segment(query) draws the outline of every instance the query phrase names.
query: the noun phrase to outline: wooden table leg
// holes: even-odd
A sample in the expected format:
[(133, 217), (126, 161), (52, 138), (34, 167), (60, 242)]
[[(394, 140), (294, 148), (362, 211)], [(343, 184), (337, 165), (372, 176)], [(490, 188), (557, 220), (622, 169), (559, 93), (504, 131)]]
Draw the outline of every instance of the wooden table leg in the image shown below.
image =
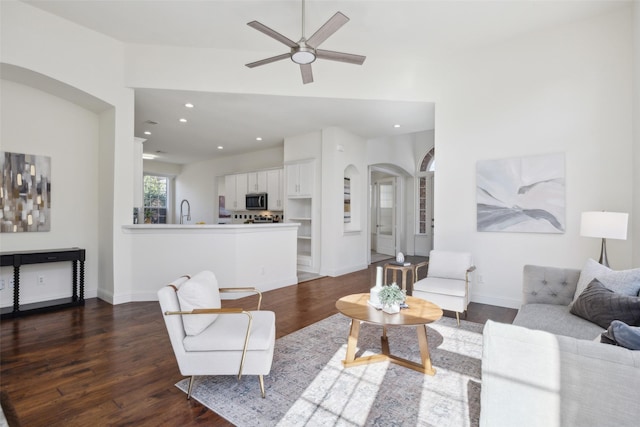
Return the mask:
[(407, 269), (403, 269), (402, 272), (402, 288), (405, 292), (407, 288)]
[(419, 345), (421, 356), (422, 365), (424, 369), (424, 373), (430, 375), (434, 375), (436, 371), (432, 366), (430, 355), (428, 347), (426, 325), (417, 325), (417, 333)]
[(383, 326), (383, 334), (381, 337), (381, 349), (383, 354), (388, 356), (390, 353), (389, 344), (387, 334), (386, 326)]
[(355, 356), (360, 327), (360, 321), (352, 319), (348, 341), (345, 363), (349, 363), (355, 361)]
[[(348, 339), (347, 350), (345, 358), (342, 362), (344, 367), (348, 367), (380, 362), (388, 360), (388, 356), (384, 354), (379, 354), (359, 357), (355, 357), (360, 326), (361, 322), (357, 320), (353, 319), (351, 323), (350, 333)], [(386, 340), (386, 327), (385, 330), (385, 335), (381, 338)], [(387, 345), (387, 352), (388, 350), (388, 343)]]

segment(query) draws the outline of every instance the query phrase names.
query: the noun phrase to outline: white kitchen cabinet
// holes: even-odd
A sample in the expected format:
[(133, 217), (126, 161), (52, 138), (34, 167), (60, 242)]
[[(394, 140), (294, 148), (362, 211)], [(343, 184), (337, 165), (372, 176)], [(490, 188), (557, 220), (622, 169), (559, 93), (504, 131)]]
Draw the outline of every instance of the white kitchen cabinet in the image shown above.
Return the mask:
[(247, 173), (247, 193), (259, 193), (268, 192), (267, 171), (257, 171), (253, 172)]
[(287, 185), (287, 195), (290, 197), (311, 197), (313, 193), (313, 189), (315, 169), (315, 162), (312, 160), (308, 160), (286, 165)]
[(245, 197), (247, 193), (247, 174), (236, 174), (225, 176), (225, 201), (226, 209), (231, 210), (245, 210)]
[(266, 182), (267, 180), (266, 191), (268, 194), (268, 210), (282, 211), (284, 207), (283, 194), (283, 169), (266, 170)]

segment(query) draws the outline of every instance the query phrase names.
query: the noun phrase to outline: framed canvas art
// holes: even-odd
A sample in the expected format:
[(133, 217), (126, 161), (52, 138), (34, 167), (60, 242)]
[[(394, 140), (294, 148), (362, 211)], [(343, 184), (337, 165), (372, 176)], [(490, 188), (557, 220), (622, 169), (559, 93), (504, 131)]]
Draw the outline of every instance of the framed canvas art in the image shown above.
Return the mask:
[(0, 231), (5, 233), (50, 231), (51, 223), (50, 213), (51, 205), (51, 158), (46, 156), (15, 153), (0, 151), (0, 168), (2, 172), (0, 179), (0, 216), (1, 224)]
[(477, 231), (551, 233), (565, 233), (565, 158), (564, 154), (543, 155), (493, 160), (477, 161), (476, 187), (477, 191)]

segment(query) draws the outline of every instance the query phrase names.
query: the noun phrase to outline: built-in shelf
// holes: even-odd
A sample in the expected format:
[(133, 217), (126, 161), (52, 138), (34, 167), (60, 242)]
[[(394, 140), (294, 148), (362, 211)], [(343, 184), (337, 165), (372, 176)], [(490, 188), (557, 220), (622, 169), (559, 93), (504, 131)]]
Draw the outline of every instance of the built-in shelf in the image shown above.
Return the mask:
[(317, 258), (315, 237), (319, 223), (314, 221), (313, 199), (315, 176), (315, 163), (312, 159), (285, 165), (285, 170), (287, 186), (287, 205), (285, 209), (285, 221), (299, 223), (297, 242), (297, 255), (298, 269), (304, 271), (317, 272)]

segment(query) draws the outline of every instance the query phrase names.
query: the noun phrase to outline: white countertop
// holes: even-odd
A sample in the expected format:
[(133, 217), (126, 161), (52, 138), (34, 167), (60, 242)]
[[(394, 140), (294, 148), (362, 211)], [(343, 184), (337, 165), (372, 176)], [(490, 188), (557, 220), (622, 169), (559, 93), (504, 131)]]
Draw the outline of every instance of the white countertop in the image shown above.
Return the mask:
[(289, 222), (287, 223), (259, 223), (237, 224), (139, 224), (123, 225), (122, 229), (128, 232), (145, 231), (181, 231), (206, 230), (213, 231), (217, 230), (226, 231), (245, 231), (253, 230), (258, 231), (275, 230), (300, 227), (300, 223)]

